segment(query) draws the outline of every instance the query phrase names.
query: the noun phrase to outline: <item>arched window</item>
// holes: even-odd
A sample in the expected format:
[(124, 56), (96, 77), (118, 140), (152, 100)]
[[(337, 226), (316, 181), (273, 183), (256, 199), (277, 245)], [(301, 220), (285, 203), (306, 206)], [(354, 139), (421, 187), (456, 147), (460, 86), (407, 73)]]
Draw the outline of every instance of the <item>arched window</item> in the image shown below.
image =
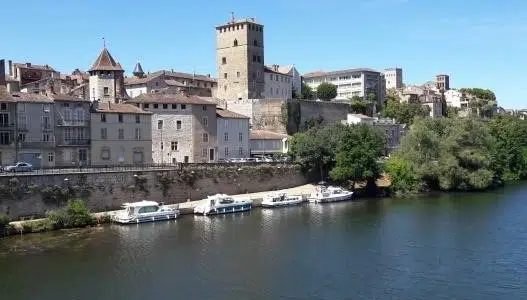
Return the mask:
[(235, 39), (233, 45), (234, 43), (234, 47), (238, 46), (238, 42), (237, 39)]

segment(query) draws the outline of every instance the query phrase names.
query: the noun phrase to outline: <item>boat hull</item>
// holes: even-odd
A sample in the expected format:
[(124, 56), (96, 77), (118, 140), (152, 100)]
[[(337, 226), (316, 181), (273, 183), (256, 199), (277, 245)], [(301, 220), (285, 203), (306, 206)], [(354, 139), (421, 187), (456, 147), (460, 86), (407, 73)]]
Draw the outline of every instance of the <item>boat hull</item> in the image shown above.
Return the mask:
[(194, 211), (195, 214), (204, 215), (212, 215), (225, 214), (241, 212), (249, 211), (253, 208), (251, 203), (244, 203), (246, 204), (231, 205), (233, 206), (218, 207), (206, 209), (198, 209)]
[(311, 203), (327, 203), (336, 202), (347, 201), (352, 199), (352, 194), (348, 195), (346, 195), (335, 197), (316, 198), (308, 198), (308, 201)]
[(145, 216), (130, 218), (122, 218), (116, 217), (112, 218), (112, 222), (113, 221), (120, 224), (136, 224), (149, 222), (162, 221), (171, 220), (176, 219), (179, 215), (179, 213), (173, 213), (169, 214), (160, 215), (152, 216)]
[(293, 206), (302, 204), (304, 201), (301, 199), (296, 199), (294, 200), (285, 201), (273, 202), (262, 202), (261, 205), (262, 207), (267, 208), (271, 208), (289, 206)]

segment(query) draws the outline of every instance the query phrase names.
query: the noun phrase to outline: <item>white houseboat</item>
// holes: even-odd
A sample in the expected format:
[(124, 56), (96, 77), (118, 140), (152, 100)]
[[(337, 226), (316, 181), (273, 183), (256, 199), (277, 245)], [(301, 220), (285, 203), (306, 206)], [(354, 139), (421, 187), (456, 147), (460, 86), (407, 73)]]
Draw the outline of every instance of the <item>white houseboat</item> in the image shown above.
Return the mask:
[(352, 198), (353, 192), (347, 190), (339, 187), (335, 187), (331, 186), (327, 187), (321, 186), (317, 188), (316, 192), (309, 197), (308, 200), (311, 203), (322, 203), (342, 201), (350, 200)]
[(222, 214), (238, 212), (248, 211), (252, 209), (252, 200), (235, 200), (230, 196), (223, 194), (216, 194), (207, 198), (204, 204), (199, 205), (195, 207), (194, 212), (196, 214), (210, 215), (217, 214)]
[(129, 203), (125, 203), (122, 205), (123, 209), (111, 216), (111, 220), (122, 224), (127, 224), (149, 222), (164, 220), (176, 219), (180, 213), (178, 209), (168, 207), (164, 205), (154, 201), (150, 201), (142, 200), (144, 201)]
[(283, 192), (275, 192), (267, 195), (266, 196), (261, 203), (262, 207), (269, 207), (288, 206), (301, 204), (303, 201), (303, 199), (301, 195), (288, 195), (287, 193)]

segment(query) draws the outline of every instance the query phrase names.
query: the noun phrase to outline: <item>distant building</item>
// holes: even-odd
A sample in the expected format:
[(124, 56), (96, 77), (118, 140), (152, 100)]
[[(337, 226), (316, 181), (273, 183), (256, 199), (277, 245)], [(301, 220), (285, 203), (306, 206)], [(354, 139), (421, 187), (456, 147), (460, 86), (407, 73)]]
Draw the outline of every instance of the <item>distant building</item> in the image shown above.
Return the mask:
[(250, 157), (249, 146), (249, 117), (227, 110), (216, 108), (217, 126), (218, 159), (239, 158)]
[[(25, 63), (13, 63), (10, 59), (8, 62), (8, 74), (13, 80), (17, 82), (19, 87), (20, 87), (26, 84), (44, 79), (53, 78), (60, 78), (60, 72), (58, 72), (52, 67), (48, 65), (38, 65), (27, 62)], [(12, 90), (15, 92), (20, 90)]]
[(264, 98), (287, 99), (292, 99), (293, 77), (286, 73), (279, 72), (279, 65), (275, 65), (271, 67), (265, 67), (264, 72), (265, 86)]
[(143, 110), (133, 105), (129, 104), (106, 102), (101, 103), (96, 101), (92, 103), (90, 124), (91, 130), (91, 164), (98, 166), (108, 165), (109, 166), (117, 165), (148, 164), (152, 164), (152, 142), (151, 123), (152, 113)]
[(445, 100), (448, 106), (452, 107), (461, 108), (468, 108), (468, 102), (469, 104), (468, 98), (465, 94), (461, 92), (456, 90), (451, 89), (449, 90), (444, 91), (444, 94)]
[(263, 155), (284, 154), (288, 152), (289, 148), (288, 135), (262, 130), (251, 130), (249, 139), (249, 143), (250, 151), (251, 155)]
[(232, 19), (228, 22), (216, 27), (216, 48), (218, 79), (218, 87), (216, 97), (220, 99), (229, 101), (234, 100), (257, 99), (263, 98), (265, 90), (264, 69), (265, 58), (264, 57), (264, 26), (258, 23), (252, 18), (237, 20)]
[(436, 88), (441, 91), (446, 91), (450, 89), (450, 79), (449, 75), (443, 74), (439, 74), (437, 75), (436, 76)]
[(401, 68), (389, 68), (384, 70), (385, 86), (386, 89), (396, 89), (403, 88), (403, 69)]
[(215, 162), (217, 158), (217, 138), (216, 103), (204, 100), (194, 95), (150, 93), (135, 97), (126, 102), (153, 113), (151, 126), (153, 161), (157, 163), (176, 163), (180, 162), (191, 163), (198, 163)]
[(303, 75), (305, 85), (306, 84), (315, 91), (321, 83), (326, 82), (333, 84), (337, 86), (337, 95), (336, 100), (345, 100), (356, 96), (365, 98), (371, 93), (375, 94), (378, 104), (381, 104), (384, 100), (385, 91), (384, 76), (379, 72), (372, 69), (360, 68), (356, 69), (350, 69), (328, 72), (314, 72)]
[(110, 102), (115, 103), (122, 102), (128, 98), (124, 86), (124, 71), (119, 63), (115, 61), (112, 56), (106, 48), (103, 48), (98, 57), (89, 70), (88, 69), (89, 75), (90, 101)]
[[(3, 166), (13, 164), (17, 160), (15, 150), (15, 143), (16, 109), (17, 109), (15, 100), (8, 91), (5, 85), (0, 84), (0, 165)], [(3, 75), (0, 72), (0, 77)]]

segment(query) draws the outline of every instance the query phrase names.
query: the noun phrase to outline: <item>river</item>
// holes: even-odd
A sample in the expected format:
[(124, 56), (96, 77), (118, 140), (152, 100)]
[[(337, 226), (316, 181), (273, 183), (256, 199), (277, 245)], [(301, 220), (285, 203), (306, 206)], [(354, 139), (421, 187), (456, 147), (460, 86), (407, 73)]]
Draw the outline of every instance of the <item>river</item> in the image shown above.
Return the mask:
[(247, 213), (212, 217), (184, 216), (177, 220), (128, 226), (111, 225), (95, 228), (10, 237), (0, 240), (0, 299), (7, 299), (240, 299), (527, 299), (527, 184), (512, 186), (488, 193), (470, 194), (454, 194), (410, 200), (387, 199), (319, 205), (310, 204), (282, 209), (256, 209)]

